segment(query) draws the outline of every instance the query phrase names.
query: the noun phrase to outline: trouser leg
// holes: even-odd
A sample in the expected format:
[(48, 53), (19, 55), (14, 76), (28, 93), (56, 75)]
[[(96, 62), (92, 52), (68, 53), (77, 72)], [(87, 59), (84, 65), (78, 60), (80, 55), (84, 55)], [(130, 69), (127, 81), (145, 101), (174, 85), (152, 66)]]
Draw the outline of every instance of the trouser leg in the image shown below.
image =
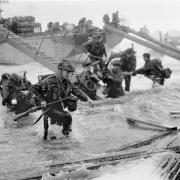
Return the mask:
[(44, 115), (44, 140), (47, 140), (48, 132), (48, 126), (49, 128), (48, 121), (48, 116), (46, 115)]
[(131, 77), (132, 76), (128, 75), (126, 76), (125, 77), (125, 91), (129, 91), (130, 89)]
[(73, 131), (72, 130), (72, 117), (70, 113), (69, 112), (65, 112), (63, 119), (63, 130), (62, 131), (64, 135), (69, 135), (69, 132)]
[(69, 133), (72, 129), (71, 130), (72, 122), (72, 117), (70, 113), (66, 111), (62, 111), (64, 110), (60, 111), (57, 110), (49, 112), (49, 114), (48, 114), (51, 119), (51, 124), (56, 124), (60, 126), (64, 126), (63, 127), (62, 133), (65, 135), (69, 135)]

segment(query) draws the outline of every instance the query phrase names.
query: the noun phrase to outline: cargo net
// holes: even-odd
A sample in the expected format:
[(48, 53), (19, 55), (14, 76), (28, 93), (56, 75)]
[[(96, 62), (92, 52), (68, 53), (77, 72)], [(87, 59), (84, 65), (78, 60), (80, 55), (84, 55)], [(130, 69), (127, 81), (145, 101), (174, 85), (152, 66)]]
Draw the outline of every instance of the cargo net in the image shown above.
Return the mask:
[(75, 52), (75, 41), (73, 37), (74, 36), (60, 36), (62, 37), (58, 37), (54, 38), (55, 44), (55, 57), (56, 59), (69, 58), (70, 60), (75, 62), (76, 58), (75, 56), (78, 55)]
[(55, 43), (55, 57), (56, 59), (60, 59), (65, 58), (70, 61), (74, 64), (82, 64), (87, 57), (85, 57), (86, 55), (82, 52), (81, 47), (82, 44), (88, 39), (88, 35), (84, 34), (86, 35), (79, 35), (81, 36), (75, 35), (67, 35), (55, 37), (53, 39)]

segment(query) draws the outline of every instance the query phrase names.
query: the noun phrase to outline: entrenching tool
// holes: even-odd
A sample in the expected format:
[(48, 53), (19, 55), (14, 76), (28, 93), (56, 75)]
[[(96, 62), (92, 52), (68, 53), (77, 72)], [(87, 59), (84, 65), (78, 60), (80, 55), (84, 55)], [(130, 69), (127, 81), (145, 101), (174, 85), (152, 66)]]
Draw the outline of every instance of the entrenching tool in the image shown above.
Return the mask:
[(170, 131), (177, 130), (177, 127), (168, 127), (164, 126), (151, 123), (138, 120), (130, 118), (127, 118), (127, 121), (129, 125), (134, 125), (141, 124), (151, 126), (151, 127), (160, 129), (166, 131)]

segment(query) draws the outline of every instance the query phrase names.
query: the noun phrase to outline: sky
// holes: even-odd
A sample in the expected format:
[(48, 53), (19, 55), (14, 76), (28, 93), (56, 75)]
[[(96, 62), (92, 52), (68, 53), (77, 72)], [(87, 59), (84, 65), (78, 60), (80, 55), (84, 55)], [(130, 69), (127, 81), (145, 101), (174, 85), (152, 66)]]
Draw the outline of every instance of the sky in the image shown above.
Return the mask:
[(47, 27), (47, 23), (51, 21), (54, 22), (58, 21), (61, 25), (63, 22), (67, 22), (77, 24), (79, 20), (83, 17), (85, 17), (92, 20), (95, 26), (102, 27), (103, 23), (102, 18), (104, 14), (109, 14), (110, 18), (113, 12), (119, 11), (119, 16), (128, 19), (130, 27), (139, 30), (142, 26), (147, 25), (150, 31), (158, 31), (160, 30), (164, 32), (174, 30), (180, 31), (180, 19), (179, 21), (180, 13), (180, 2), (177, 0), (155, 0), (157, 1), (149, 0), (125, 0), (127, 1), (119, 0), (96, 0), (82, 1), (74, 0), (70, 0), (62, 1), (64, 0), (54, 1), (41, 0), (37, 1), (33, 0), (23, 1), (13, 0), (9, 0), (9, 4), (1, 4), (1, 8), (3, 9), (2, 17), (6, 17), (21, 16), (31, 15), (35, 17), (37, 22), (41, 22), (43, 31)]

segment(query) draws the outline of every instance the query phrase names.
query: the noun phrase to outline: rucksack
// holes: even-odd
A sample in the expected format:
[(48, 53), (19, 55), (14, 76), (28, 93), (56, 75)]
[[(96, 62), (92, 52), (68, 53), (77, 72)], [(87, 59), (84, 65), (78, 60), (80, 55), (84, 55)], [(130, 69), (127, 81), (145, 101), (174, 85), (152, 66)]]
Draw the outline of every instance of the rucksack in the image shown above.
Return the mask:
[(92, 42), (93, 43), (89, 46), (88, 50), (91, 54), (96, 56), (103, 55), (104, 51), (104, 47), (102, 42), (94, 42), (96, 41)]
[(170, 78), (171, 74), (172, 74), (172, 70), (170, 68), (166, 68), (162, 70), (163, 77), (167, 79)]

